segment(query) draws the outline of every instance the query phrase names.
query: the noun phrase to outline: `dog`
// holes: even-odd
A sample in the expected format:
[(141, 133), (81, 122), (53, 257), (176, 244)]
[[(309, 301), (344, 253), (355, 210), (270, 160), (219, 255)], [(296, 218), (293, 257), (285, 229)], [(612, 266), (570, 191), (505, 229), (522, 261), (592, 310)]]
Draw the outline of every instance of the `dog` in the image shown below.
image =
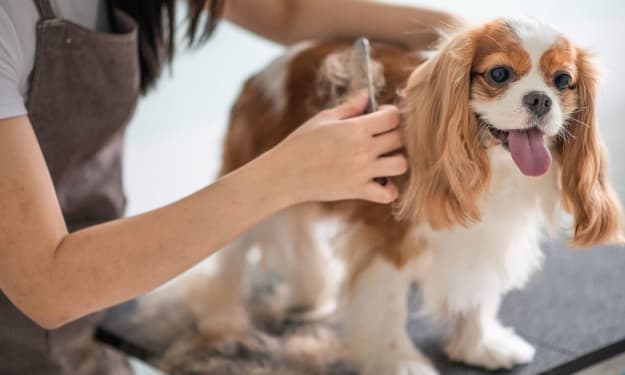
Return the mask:
[[(381, 104), (396, 104), (400, 109), (409, 173), (393, 180), (401, 194), (393, 207), (360, 201), (303, 204), (276, 214), (245, 234), (220, 254), (221, 268), (218, 279), (191, 302), (203, 332), (244, 330), (249, 322), (245, 309), (247, 256), (250, 248), (259, 248), (263, 259), (290, 285), (286, 303), (277, 309), (305, 312), (314, 317), (333, 311), (338, 290), (336, 273), (329, 271), (333, 254), (340, 254), (345, 266), (340, 288), (340, 307), (346, 348), (363, 374), (436, 374), (436, 369), (413, 344), (405, 329), (408, 288), (415, 281), (423, 294), (423, 311), (452, 330), (444, 351), (451, 360), (488, 369), (505, 369), (531, 362), (536, 350), (511, 328), (503, 326), (497, 316), (502, 297), (511, 290), (522, 288), (541, 264), (540, 240), (559, 229), (562, 213), (569, 213), (573, 221), (571, 245), (577, 247), (624, 243), (622, 208), (608, 178), (606, 153), (596, 125), (595, 106), (597, 72), (591, 55), (544, 22), (525, 19), (500, 19), (454, 31), (428, 58), (422, 51), (408, 50), (380, 42), (372, 45), (376, 97)], [(229, 173), (271, 148), (315, 114), (344, 100), (349, 93), (350, 73), (346, 62), (352, 44), (345, 41), (306, 42), (293, 47), (246, 82), (233, 108), (224, 148), (222, 174)], [(313, 229), (315, 221), (326, 216), (336, 218), (342, 227), (331, 255), (319, 248)]]

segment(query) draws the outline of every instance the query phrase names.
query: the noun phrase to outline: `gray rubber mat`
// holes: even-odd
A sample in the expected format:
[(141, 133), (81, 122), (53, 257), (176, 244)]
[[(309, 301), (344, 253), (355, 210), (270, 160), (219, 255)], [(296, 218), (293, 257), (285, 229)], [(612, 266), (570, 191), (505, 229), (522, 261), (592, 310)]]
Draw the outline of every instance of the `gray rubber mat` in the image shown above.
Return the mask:
[[(448, 362), (442, 352), (443, 331), (426, 320), (410, 319), (407, 328), (416, 343), (436, 364), (442, 374), (456, 375), (487, 374), (569, 374), (605, 359), (593, 352), (619, 341), (625, 339), (625, 249), (608, 247), (579, 251), (568, 250), (563, 242), (554, 242), (543, 246), (546, 255), (543, 269), (535, 275), (524, 291), (510, 293), (503, 302), (501, 319), (537, 347), (537, 355), (532, 364), (509, 371), (488, 372)], [(357, 374), (356, 370), (340, 353), (334, 322), (328, 321), (305, 325), (286, 324), (271, 331), (255, 332), (245, 336), (220, 340), (202, 337), (195, 332), (190, 316), (179, 304), (171, 303), (159, 307), (158, 314), (149, 316), (139, 311), (136, 301), (120, 306), (111, 311), (99, 330), (99, 338), (171, 374)], [(411, 310), (416, 311), (419, 301), (419, 291), (415, 287), (411, 293)], [(307, 343), (307, 351), (294, 352), (290, 343), (303, 341)], [(621, 345), (612, 351), (625, 350), (625, 345)]]

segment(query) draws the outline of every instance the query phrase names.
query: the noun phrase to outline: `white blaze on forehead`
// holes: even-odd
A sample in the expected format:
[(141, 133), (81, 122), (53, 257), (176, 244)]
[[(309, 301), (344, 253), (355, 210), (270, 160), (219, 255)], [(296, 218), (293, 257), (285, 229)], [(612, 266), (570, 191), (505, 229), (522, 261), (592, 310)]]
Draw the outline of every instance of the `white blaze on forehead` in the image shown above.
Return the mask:
[(519, 39), (523, 48), (527, 51), (531, 58), (532, 68), (538, 68), (540, 65), (540, 59), (545, 52), (554, 45), (560, 35), (552, 26), (539, 20), (534, 18), (525, 17), (523, 18), (515, 18), (507, 19), (506, 22)]

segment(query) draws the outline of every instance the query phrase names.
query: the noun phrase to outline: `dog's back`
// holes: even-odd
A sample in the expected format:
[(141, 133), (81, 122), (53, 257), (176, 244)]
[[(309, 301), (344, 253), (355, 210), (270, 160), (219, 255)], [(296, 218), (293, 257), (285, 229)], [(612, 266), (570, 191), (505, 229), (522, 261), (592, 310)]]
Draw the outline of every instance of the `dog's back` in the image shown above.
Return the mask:
[[(291, 48), (284, 54), (273, 61), (262, 71), (248, 79), (232, 109), (229, 129), (225, 140), (222, 175), (243, 165), (275, 145), (316, 113), (338, 103), (352, 93), (347, 92), (349, 79), (343, 57), (350, 52), (351, 44), (347, 42), (332, 42), (310, 43), (304, 42)], [(416, 51), (410, 51), (386, 44), (374, 43), (372, 51), (372, 57), (376, 66), (375, 75), (377, 98), (380, 104), (392, 104), (397, 101), (399, 92), (410, 74), (423, 59)]]

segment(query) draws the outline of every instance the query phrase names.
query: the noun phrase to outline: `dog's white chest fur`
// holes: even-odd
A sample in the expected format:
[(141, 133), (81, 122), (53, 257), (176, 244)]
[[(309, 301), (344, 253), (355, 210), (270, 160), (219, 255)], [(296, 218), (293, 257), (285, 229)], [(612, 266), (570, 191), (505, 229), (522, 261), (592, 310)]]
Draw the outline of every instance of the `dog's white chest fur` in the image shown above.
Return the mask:
[(494, 297), (513, 289), (522, 287), (533, 271), (541, 265), (542, 253), (539, 247), (541, 236), (549, 226), (558, 201), (555, 166), (544, 177), (529, 179), (521, 174), (511, 160), (509, 153), (498, 147), (491, 151), (492, 179), (481, 203), (482, 220), (467, 227), (456, 227), (451, 230), (436, 231), (422, 227), (416, 229), (414, 233), (425, 236), (428, 246), (428, 254), (417, 261), (416, 276), (424, 293), (426, 309), (438, 314), (442, 308), (447, 313), (464, 311), (480, 304), (489, 293)]

